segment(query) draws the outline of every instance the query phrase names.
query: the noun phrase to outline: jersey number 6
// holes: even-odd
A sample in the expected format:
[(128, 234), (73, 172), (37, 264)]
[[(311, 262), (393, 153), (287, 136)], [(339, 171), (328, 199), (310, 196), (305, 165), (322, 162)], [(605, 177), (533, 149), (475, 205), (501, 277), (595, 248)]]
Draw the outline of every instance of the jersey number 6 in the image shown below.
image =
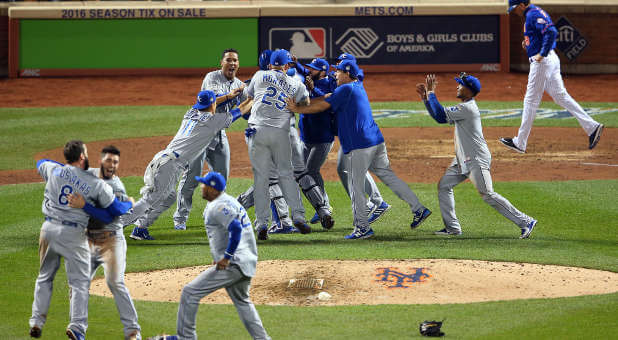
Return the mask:
[(286, 104), (285, 100), (288, 96), (286, 94), (282, 92), (277, 96), (277, 90), (275, 87), (269, 86), (271, 87), (268, 87), (266, 92), (262, 98), (262, 103), (266, 104), (267, 105), (273, 105), (273, 102), (272, 102), (267, 99), (274, 100), (271, 98), (273, 98), (277, 97), (276, 101), (274, 104), (275, 107), (280, 110), (284, 110), (286, 108)]

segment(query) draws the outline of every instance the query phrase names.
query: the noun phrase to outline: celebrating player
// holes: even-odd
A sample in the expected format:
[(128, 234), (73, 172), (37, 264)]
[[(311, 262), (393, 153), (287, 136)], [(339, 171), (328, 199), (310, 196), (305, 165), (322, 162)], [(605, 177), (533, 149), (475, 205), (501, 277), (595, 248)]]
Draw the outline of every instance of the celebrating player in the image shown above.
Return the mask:
[(350, 173), (348, 179), (351, 190), (351, 196), (355, 227), (353, 232), (344, 238), (349, 239), (359, 239), (372, 237), (375, 232), (369, 227), (364, 189), (365, 185), (365, 177), (368, 170), (377, 175), (400, 198), (408, 203), (414, 215), (410, 228), (416, 228), (432, 213), (419, 202), (417, 197), (404, 182), (395, 175), (390, 166), (383, 137), (379, 128), (373, 119), (370, 104), (362, 83), (358, 81), (359, 68), (353, 61), (347, 60), (338, 64), (336, 74), (338, 86), (331, 96), (325, 99), (316, 99), (307, 106), (299, 106), (291, 100), (286, 101), (290, 110), (305, 114), (318, 113), (332, 108), (337, 117), (338, 127), (338, 132), (347, 168)]
[(487, 203), (518, 226), (521, 230), (520, 238), (528, 238), (537, 221), (518, 210), (505, 198), (493, 191), (492, 181), (490, 173), (491, 155), (483, 135), (480, 114), (475, 98), (481, 90), (480, 81), (475, 77), (462, 73), (456, 80), (459, 84), (457, 88), (457, 97), (463, 102), (453, 107), (445, 108), (440, 105), (434, 92), (437, 85), (434, 74), (426, 76), (426, 84), (417, 84), (417, 90), (431, 116), (439, 123), (449, 123), (455, 125), (455, 157), (438, 184), (438, 195), (442, 217), (446, 228), (434, 233), (438, 235), (462, 235), (461, 227), (455, 213), (455, 204), (453, 190), (455, 186), (469, 178), (483, 199)]
[(509, 148), (520, 153), (525, 153), (528, 138), (531, 131), (536, 112), (545, 91), (552, 97), (555, 102), (574, 116), (588, 135), (588, 148), (591, 149), (595, 147), (599, 140), (604, 126), (592, 119), (574, 99), (567, 92), (560, 73), (560, 61), (554, 50), (558, 33), (549, 15), (540, 7), (530, 4), (529, 0), (509, 0), (509, 13), (514, 13), (521, 17), (525, 17), (523, 48), (526, 49), (530, 63), (530, 67), (521, 123), (517, 136), (513, 138), (500, 138), (500, 142)]
[(53, 280), (60, 265), (60, 259), (64, 258), (70, 294), (70, 321), (66, 333), (70, 339), (77, 340), (84, 339), (87, 328), (89, 288), (90, 284), (90, 252), (85, 231), (89, 217), (85, 210), (73, 208), (68, 205), (68, 194), (77, 193), (85, 197), (88, 207), (99, 206), (106, 210), (110, 216), (120, 216), (131, 208), (132, 203), (119, 201), (114, 195), (112, 188), (101, 179), (86, 171), (89, 166), (87, 147), (81, 140), (71, 140), (64, 146), (64, 154), (66, 165), (47, 159), (38, 160), (36, 167), (39, 173), (46, 182), (42, 211), (45, 216), (45, 221), (42, 226), (39, 241), (40, 270), (35, 285), (31, 317), (29, 321), (31, 337), (38, 338), (42, 336), (42, 329), (47, 319), (52, 293)]

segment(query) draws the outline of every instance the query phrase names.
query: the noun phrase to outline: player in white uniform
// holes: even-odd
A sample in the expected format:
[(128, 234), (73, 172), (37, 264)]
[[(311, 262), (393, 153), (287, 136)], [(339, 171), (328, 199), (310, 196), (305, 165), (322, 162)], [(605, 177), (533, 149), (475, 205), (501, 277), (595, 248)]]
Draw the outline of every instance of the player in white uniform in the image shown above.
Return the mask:
[(262, 324), (259, 314), (250, 299), (249, 293), (251, 280), (255, 275), (258, 257), (257, 246), (250, 221), (245, 210), (237, 200), (225, 192), (226, 181), (220, 173), (211, 172), (202, 177), (195, 177), (202, 185), (202, 197), (209, 202), (204, 211), (204, 221), (214, 265), (203, 272), (183, 288), (180, 300), (177, 317), (177, 335), (153, 337), (154, 339), (177, 340), (189, 340), (197, 339), (196, 328), (196, 319), (200, 300), (207, 295), (224, 287), (236, 308), (239, 316), (245, 327), (253, 339), (270, 339)]
[(455, 147), (456, 155), (446, 172), (438, 184), (438, 194), (441, 212), (445, 228), (434, 233), (440, 235), (458, 235), (462, 233), (460, 224), (455, 213), (455, 204), (453, 190), (455, 186), (469, 178), (483, 199), (487, 203), (508, 219), (517, 225), (521, 230), (520, 238), (528, 238), (537, 221), (517, 209), (505, 198), (493, 191), (492, 181), (490, 173), (491, 155), (483, 135), (479, 109), (474, 98), (481, 90), (480, 80), (463, 72), (456, 80), (460, 84), (457, 88), (457, 96), (463, 102), (453, 107), (445, 108), (440, 105), (434, 92), (437, 84), (434, 74), (426, 76), (426, 84), (417, 84), (417, 91), (423, 100), (431, 116), (439, 123), (449, 123), (455, 125)]
[(85, 210), (72, 208), (68, 204), (68, 194), (77, 193), (84, 196), (89, 207), (98, 206), (103, 208), (112, 216), (120, 216), (133, 206), (130, 202), (120, 202), (114, 195), (111, 187), (87, 171), (89, 163), (86, 145), (82, 141), (74, 140), (68, 142), (63, 149), (67, 165), (46, 159), (38, 161), (36, 166), (39, 173), (46, 182), (42, 211), (45, 216), (45, 221), (42, 226), (39, 241), (40, 268), (34, 291), (34, 300), (32, 306), (32, 315), (29, 321), (31, 337), (39, 338), (47, 318), (52, 295), (52, 288), (55, 275), (60, 266), (60, 259), (64, 258), (70, 294), (70, 321), (66, 333), (70, 339), (84, 339), (87, 328), (89, 287), (90, 283), (90, 254), (85, 229), (88, 223), (89, 216)]
[[(124, 276), (126, 265), (126, 254), (127, 246), (123, 231), (123, 227), (118, 218), (114, 218), (111, 223), (105, 223), (95, 217), (90, 218), (87, 230), (87, 234), (91, 253), (91, 267), (90, 278), (93, 279), (99, 266), (103, 265), (106, 282), (114, 298), (119, 315), (124, 328), (125, 340), (137, 340), (141, 339), (140, 327), (138, 323), (138, 316), (131, 297), (124, 281)], [(134, 200), (126, 194), (126, 190), (120, 178), (116, 175), (120, 160), (120, 151), (115, 147), (110, 145), (101, 150), (101, 168), (90, 168), (88, 171), (112, 187), (116, 199), (125, 202)], [(84, 208), (85, 202), (81, 195), (68, 195), (69, 206), (76, 208)]]
[(567, 92), (560, 73), (560, 61), (554, 50), (558, 33), (549, 15), (539, 7), (530, 4), (528, 0), (509, 0), (509, 13), (513, 12), (520, 16), (525, 17), (524, 32), (524, 39), (521, 46), (526, 49), (530, 64), (530, 68), (521, 124), (517, 136), (513, 138), (500, 138), (500, 142), (509, 148), (520, 153), (525, 153), (528, 139), (538, 107), (546, 90), (556, 103), (565, 109), (576, 118), (588, 136), (588, 148), (591, 149), (595, 147), (599, 140), (604, 126), (592, 119), (574, 99)]
[(286, 75), (291, 58), (287, 50), (277, 50), (272, 53), (270, 61), (271, 70), (256, 72), (246, 90), (248, 98), (256, 98), (251, 110), (247, 139), (250, 158), (254, 175), (254, 195), (258, 233), (258, 239), (264, 240), (268, 239), (268, 227), (270, 218), (268, 184), (274, 162), (279, 173), (279, 182), (286, 201), (292, 210), (292, 219), (295, 227), (303, 234), (310, 233), (311, 229), (305, 222), (305, 212), (297, 185), (294, 180), (291, 160), (292, 154), (290, 142), (290, 118), (294, 114), (287, 109), (286, 98), (291, 98), (296, 102), (308, 103), (308, 92), (302, 83)]
[[(144, 180), (145, 185), (140, 191), (143, 196), (135, 205), (131, 213), (122, 216), (121, 221), (125, 226), (133, 223), (139, 218), (155, 209), (160, 212), (164, 211), (172, 205), (176, 198), (175, 188), (180, 174), (187, 168), (188, 162), (194, 159), (215, 136), (221, 129), (226, 128), (243, 114), (248, 112), (252, 104), (250, 100), (245, 101), (237, 109), (223, 113), (215, 113), (216, 103), (216, 95), (211, 91), (199, 91), (197, 98), (197, 103), (185, 114), (178, 132), (166, 148), (155, 155), (145, 171)], [(130, 237), (137, 240), (152, 240), (147, 228), (136, 226)]]

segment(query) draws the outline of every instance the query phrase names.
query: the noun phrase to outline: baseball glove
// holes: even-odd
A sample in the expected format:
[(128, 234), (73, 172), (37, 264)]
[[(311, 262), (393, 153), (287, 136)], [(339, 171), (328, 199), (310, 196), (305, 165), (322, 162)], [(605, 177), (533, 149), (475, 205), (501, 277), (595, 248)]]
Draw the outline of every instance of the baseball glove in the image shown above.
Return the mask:
[(443, 323), (444, 320), (439, 322), (440, 321), (433, 321), (435, 320), (429, 321), (426, 320), (420, 324), (419, 329), (420, 333), (424, 336), (433, 337), (441, 337), (445, 335), (445, 333), (441, 332), (441, 327)]

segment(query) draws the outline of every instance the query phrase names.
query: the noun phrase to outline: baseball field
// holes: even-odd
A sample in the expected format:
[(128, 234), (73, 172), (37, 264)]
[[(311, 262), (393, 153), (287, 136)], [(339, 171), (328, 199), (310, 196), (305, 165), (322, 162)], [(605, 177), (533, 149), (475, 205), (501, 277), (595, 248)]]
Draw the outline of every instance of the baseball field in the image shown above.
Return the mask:
[[(618, 331), (618, 203), (618, 76), (575, 76), (565, 78), (567, 90), (606, 127), (596, 149), (587, 150), (587, 137), (574, 118), (536, 118), (526, 155), (516, 154), (500, 145), (497, 138), (516, 134), (520, 117), (490, 118), (491, 113), (521, 110), (526, 74), (479, 73), (484, 88), (477, 101), (487, 118), (483, 119), (484, 133), (493, 156), (492, 171), (495, 191), (509, 199), (516, 207), (539, 221), (530, 239), (518, 240), (520, 230), (485, 203), (469, 181), (455, 187), (457, 210), (464, 234), (456, 237), (435, 236), (432, 232), (443, 228), (435, 185), (454, 156), (452, 127), (437, 124), (427, 115), (413, 112), (424, 108), (412, 86), (423, 79), (422, 74), (398, 75), (398, 82), (385, 85), (390, 75), (368, 75), (365, 84), (374, 109), (404, 112), (376, 120), (383, 130), (392, 166), (434, 214), (418, 229), (410, 230), (411, 215), (407, 206), (380, 182), (377, 186), (393, 209), (372, 226), (377, 236), (366, 240), (347, 241), (342, 238), (353, 230), (350, 202), (335, 174), (336, 145), (323, 169), (336, 224), (327, 232), (316, 226), (310, 235), (277, 235), (258, 243), (260, 262), (251, 293), (266, 329), (273, 339), (383, 339), (420, 338), (418, 324), (425, 320), (446, 320), (442, 329), (450, 339), (608, 339)], [(0, 116), (0, 256), (3, 271), (0, 277), (0, 339), (28, 339), (28, 325), (38, 264), (38, 236), (42, 221), (41, 206), (44, 184), (33, 169), (36, 159), (47, 157), (63, 161), (60, 149), (68, 139), (82, 139), (88, 144), (91, 166), (98, 166), (98, 149), (113, 142), (121, 151), (120, 174), (130, 196), (138, 197), (145, 166), (155, 153), (165, 147), (178, 128), (181, 117), (194, 100), (202, 75), (191, 77), (28, 79), (0, 80)], [(205, 202), (196, 191), (187, 231), (174, 231), (170, 208), (150, 229), (155, 241), (132, 241), (127, 235), (127, 282), (135, 301), (144, 338), (161, 333), (175, 333), (178, 291), (211, 261), (201, 215)], [(197, 331), (200, 338), (246, 339), (247, 333), (229, 301), (215, 296), (204, 299), (199, 311)], [(124, 336), (116, 308), (99, 272), (91, 287), (88, 339), (118, 339)], [(229, 128), (232, 162), (227, 192), (236, 196), (251, 184), (251, 170), (242, 134), (247, 122), (240, 119)], [(64, 269), (57, 273), (51, 306), (43, 334), (44, 339), (62, 339), (68, 319), (68, 288)], [(440, 74), (437, 96), (445, 104), (455, 104), (455, 85), (451, 74)], [(288, 288), (289, 279), (325, 279), (322, 289)], [(546, 99), (541, 106), (547, 112), (561, 112), (560, 108)], [(328, 301), (315, 298), (320, 291), (330, 292)], [(314, 213), (305, 201), (308, 219)]]

